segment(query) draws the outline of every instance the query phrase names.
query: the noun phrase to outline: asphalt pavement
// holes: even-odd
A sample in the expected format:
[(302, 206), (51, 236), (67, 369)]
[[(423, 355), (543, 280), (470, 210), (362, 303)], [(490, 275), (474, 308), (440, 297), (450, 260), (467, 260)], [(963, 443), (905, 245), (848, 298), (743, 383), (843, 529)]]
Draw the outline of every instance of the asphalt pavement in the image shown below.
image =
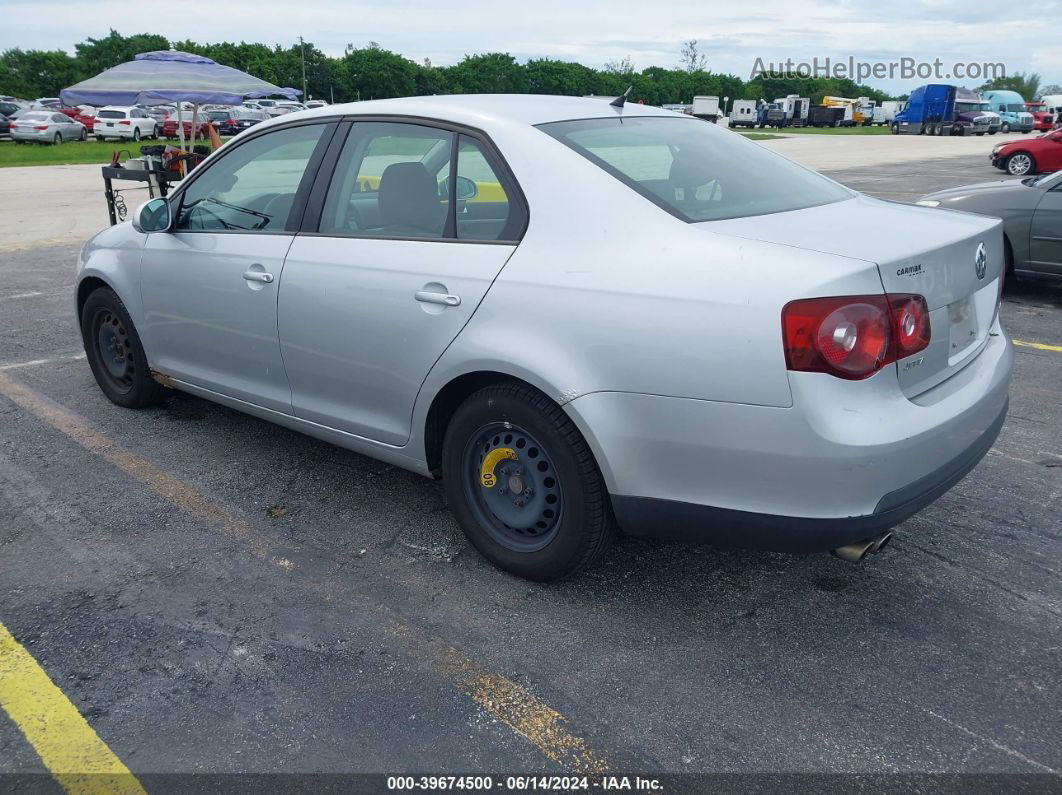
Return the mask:
[[(973, 473), (933, 505), (902, 525), (888, 550), (857, 566), (823, 555), (801, 557), (621, 539), (600, 566), (562, 584), (536, 585), (496, 571), (466, 544), (433, 482), (187, 395), (173, 393), (161, 408), (127, 412), (105, 401), (81, 355), (70, 290), (78, 244), (0, 247), (0, 623), (33, 658), (103, 742), (151, 790), (158, 774), (279, 773), (555, 773), (618, 774), (963, 772), (1055, 775), (1026, 781), (1033, 788), (1058, 788), (1062, 759), (1062, 282), (1022, 279), (1008, 290), (1001, 315), (1012, 338), (1046, 347), (1018, 346), (1010, 414), (996, 446)], [(831, 171), (834, 179), (885, 198), (907, 201), (933, 189), (998, 177), (983, 157), (968, 156)], [(0, 774), (40, 774), (22, 785), (53, 787), (44, 764), (15, 720), (0, 712)]]

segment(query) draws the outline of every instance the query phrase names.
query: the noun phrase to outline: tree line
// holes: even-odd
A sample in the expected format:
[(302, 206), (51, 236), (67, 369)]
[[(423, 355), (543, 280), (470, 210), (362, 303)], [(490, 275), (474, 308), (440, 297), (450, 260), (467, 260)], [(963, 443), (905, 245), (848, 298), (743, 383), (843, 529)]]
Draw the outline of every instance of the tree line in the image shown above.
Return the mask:
[(598, 68), (568, 61), (540, 58), (519, 62), (508, 53), (469, 54), (452, 66), (434, 66), (430, 61), (416, 62), (371, 42), (359, 48), (349, 43), (341, 57), (330, 57), (308, 41), (288, 46), (223, 42), (210, 44), (173, 40), (157, 34), (122, 35), (113, 29), (105, 38), (89, 38), (75, 45), (74, 52), (9, 49), (0, 54), (0, 93), (29, 99), (58, 95), (60, 90), (132, 58), (137, 53), (168, 48), (203, 55), (282, 87), (303, 88), (303, 63), (308, 97), (337, 102), (405, 96), (462, 93), (521, 93), (618, 96), (631, 86), (629, 100), (648, 104), (689, 103), (695, 95), (713, 95), (735, 99), (773, 99), (795, 93), (819, 103), (824, 95), (865, 96), (881, 101), (890, 98), (888, 94), (846, 79), (817, 78), (789, 79), (764, 74), (751, 81), (709, 70), (709, 56), (699, 51), (695, 40), (683, 43), (679, 68), (651, 66), (638, 70), (629, 57), (611, 61)]

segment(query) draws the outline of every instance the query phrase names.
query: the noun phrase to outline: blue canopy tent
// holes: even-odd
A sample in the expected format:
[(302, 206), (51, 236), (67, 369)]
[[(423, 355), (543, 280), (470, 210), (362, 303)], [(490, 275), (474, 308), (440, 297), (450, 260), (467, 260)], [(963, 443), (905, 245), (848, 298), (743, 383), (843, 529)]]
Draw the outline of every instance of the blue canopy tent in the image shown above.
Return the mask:
[[(282, 95), (294, 101), (302, 92), (292, 88), (281, 88), (236, 69), (221, 65), (206, 57), (173, 50), (161, 50), (137, 54), (133, 61), (125, 62), (60, 92), (61, 99), (66, 105), (87, 104), (92, 106), (177, 103), (179, 134), (183, 144), (183, 128), (180, 102), (191, 102), (196, 108), (201, 104), (240, 104), (246, 98)], [(192, 137), (194, 142), (195, 128), (193, 111)]]

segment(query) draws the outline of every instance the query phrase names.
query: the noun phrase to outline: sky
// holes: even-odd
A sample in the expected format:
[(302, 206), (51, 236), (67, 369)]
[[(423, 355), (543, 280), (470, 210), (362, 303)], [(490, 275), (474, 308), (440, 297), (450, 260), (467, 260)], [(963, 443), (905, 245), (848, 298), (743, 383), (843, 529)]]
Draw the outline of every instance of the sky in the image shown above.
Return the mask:
[[(1044, 84), (1062, 84), (1062, 42), (1056, 34), (1062, 16), (1062, 0), (1034, 0), (1018, 3), (995, 0), (819, 0), (757, 0), (750, 2), (707, 0), (527, 0), (392, 0), (374, 3), (342, 0), (176, 0), (172, 3), (138, 3), (127, 0), (0, 0), (7, 23), (0, 27), (0, 48), (73, 50), (75, 42), (106, 35), (111, 26), (126, 34), (148, 32), (203, 42), (227, 40), (290, 45), (301, 35), (331, 56), (341, 55), (348, 42), (360, 47), (372, 41), (415, 60), (448, 66), (468, 54), (495, 51), (509, 52), (519, 60), (543, 56), (575, 61), (600, 68), (605, 62), (629, 56), (638, 70), (651, 66), (677, 67), (683, 41), (696, 38), (711, 71), (733, 73), (747, 80), (758, 57), (766, 63), (831, 58), (885, 63), (905, 57), (923, 61), (941, 60), (947, 70), (955, 62), (1002, 62), (1008, 72), (1040, 72)], [(891, 93), (903, 93), (927, 80), (867, 79), (867, 83)], [(972, 87), (983, 81), (965, 80)]]

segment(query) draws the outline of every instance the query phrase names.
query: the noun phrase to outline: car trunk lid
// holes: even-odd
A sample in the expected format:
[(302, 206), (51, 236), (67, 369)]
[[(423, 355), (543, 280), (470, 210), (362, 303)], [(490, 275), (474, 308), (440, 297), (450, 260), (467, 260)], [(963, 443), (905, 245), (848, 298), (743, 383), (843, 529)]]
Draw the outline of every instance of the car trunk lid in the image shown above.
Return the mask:
[(861, 259), (876, 264), (885, 293), (914, 293), (925, 297), (930, 311), (931, 341), (927, 348), (894, 364), (902, 391), (911, 398), (945, 380), (975, 358), (987, 342), (997, 311), (1004, 260), (1001, 220), (971, 214), (925, 208), (859, 196), (847, 201), (777, 214), (702, 223), (715, 232)]

